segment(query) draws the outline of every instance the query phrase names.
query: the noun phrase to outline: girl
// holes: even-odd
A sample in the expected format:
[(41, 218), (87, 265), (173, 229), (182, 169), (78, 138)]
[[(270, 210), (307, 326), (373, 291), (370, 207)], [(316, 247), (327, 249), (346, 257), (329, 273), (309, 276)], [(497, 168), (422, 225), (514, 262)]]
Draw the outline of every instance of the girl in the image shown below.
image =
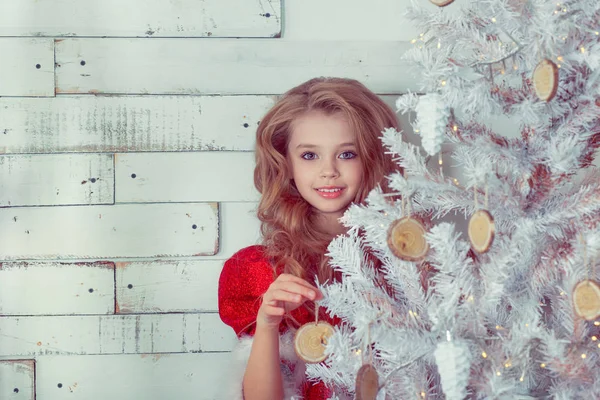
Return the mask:
[[(295, 399), (315, 400), (328, 398), (329, 392), (322, 382), (316, 383), (307, 382), (304, 377), (305, 366), (296, 356), (293, 347), (293, 334), (300, 325), (315, 320), (313, 303), (323, 297), (314, 284), (336, 278), (325, 254), (329, 243), (337, 234), (344, 234), (346, 230), (338, 220), (351, 203), (362, 203), (370, 191), (379, 184), (387, 192), (385, 177), (397, 168), (389, 155), (385, 154), (380, 139), (381, 131), (388, 127), (399, 128), (395, 113), (371, 91), (355, 80), (336, 78), (315, 78), (286, 92), (261, 121), (256, 133), (256, 165), (254, 173), (255, 186), (262, 195), (257, 210), (261, 223), (262, 245), (243, 248), (225, 262), (219, 281), (219, 311), (222, 321), (232, 327), (240, 340), (232, 355), (237, 359), (239, 371), (230, 371), (231, 378), (236, 380), (230, 399), (262, 400)], [(335, 325), (339, 320), (320, 313), (318, 318)]]

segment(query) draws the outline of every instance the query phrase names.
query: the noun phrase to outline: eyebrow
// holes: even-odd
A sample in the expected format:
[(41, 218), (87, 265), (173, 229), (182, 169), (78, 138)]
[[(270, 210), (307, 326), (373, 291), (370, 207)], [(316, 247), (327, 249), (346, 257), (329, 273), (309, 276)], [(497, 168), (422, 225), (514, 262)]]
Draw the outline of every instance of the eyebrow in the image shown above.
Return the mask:
[[(313, 149), (314, 148), (318, 148), (319, 146), (311, 144), (299, 144), (296, 148), (296, 149), (303, 148)], [(357, 145), (353, 142), (346, 142), (348, 143), (343, 143), (338, 147), (346, 147), (355, 146)]]

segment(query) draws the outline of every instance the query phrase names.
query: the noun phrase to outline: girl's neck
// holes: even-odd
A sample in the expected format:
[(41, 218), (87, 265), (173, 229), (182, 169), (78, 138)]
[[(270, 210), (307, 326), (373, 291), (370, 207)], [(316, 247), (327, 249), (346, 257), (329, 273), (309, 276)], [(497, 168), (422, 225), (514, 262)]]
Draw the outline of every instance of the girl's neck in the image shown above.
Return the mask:
[(330, 235), (332, 239), (338, 235), (347, 233), (348, 229), (344, 226), (338, 221), (338, 217), (333, 215), (322, 215), (322, 218), (319, 219), (319, 226), (322, 230)]

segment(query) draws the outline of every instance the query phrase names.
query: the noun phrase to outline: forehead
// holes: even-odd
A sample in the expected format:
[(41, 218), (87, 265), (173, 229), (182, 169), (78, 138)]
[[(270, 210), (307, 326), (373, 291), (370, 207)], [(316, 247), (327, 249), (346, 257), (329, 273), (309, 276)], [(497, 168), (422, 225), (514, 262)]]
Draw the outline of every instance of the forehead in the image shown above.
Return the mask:
[(312, 111), (296, 119), (291, 126), (291, 131), (289, 143), (289, 147), (294, 147), (300, 144), (309, 144), (321, 146), (334, 146), (340, 143), (354, 142), (355, 138), (355, 134), (347, 119), (343, 114), (339, 113), (328, 115), (319, 111)]

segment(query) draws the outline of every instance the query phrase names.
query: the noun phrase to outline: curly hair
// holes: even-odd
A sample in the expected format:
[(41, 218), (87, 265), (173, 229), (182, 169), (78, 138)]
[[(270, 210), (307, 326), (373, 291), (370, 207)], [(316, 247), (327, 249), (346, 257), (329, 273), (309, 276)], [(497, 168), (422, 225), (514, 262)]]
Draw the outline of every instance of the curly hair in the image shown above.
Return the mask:
[(254, 172), (254, 183), (261, 196), (256, 214), (261, 222), (261, 232), (267, 256), (272, 262), (275, 275), (278, 271), (311, 280), (315, 275), (320, 283), (333, 278), (333, 271), (328, 265), (328, 259), (325, 255), (329, 242), (334, 238), (317, 226), (317, 214), (312, 206), (304, 200), (290, 178), (287, 156), (287, 149), (294, 121), (309, 112), (319, 111), (329, 115), (340, 113), (344, 116), (355, 133), (357, 150), (363, 173), (362, 185), (353, 203), (361, 204), (372, 189), (380, 185), (384, 192), (389, 192), (385, 176), (399, 169), (389, 154), (385, 154), (380, 138), (382, 130), (388, 127), (400, 128), (395, 112), (376, 95), (358, 81), (350, 79), (321, 77), (312, 79), (293, 88), (283, 95), (262, 119), (256, 133), (256, 166)]

